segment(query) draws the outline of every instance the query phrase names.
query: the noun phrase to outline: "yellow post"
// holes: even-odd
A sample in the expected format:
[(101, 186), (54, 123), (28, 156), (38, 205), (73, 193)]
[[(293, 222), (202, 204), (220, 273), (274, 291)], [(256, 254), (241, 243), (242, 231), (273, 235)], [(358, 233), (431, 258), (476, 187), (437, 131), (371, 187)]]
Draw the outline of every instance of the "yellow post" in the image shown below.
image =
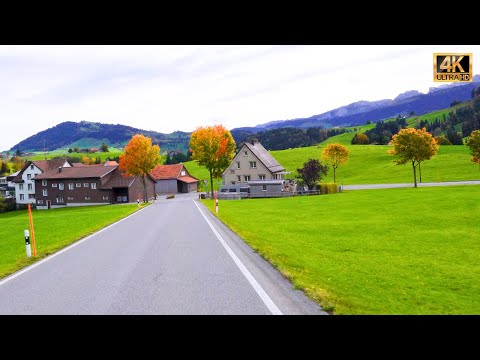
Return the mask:
[(34, 229), (32, 213), (30, 204), (28, 204), (28, 210), (30, 226), (31, 239), (32, 239), (33, 254), (34, 258), (36, 255), (36, 246)]

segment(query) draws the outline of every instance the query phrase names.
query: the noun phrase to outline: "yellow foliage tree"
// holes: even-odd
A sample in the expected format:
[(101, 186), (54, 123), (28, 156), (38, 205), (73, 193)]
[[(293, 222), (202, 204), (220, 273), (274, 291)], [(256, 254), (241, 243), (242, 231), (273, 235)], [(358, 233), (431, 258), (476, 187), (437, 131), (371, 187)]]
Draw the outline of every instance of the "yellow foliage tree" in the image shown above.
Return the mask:
[(193, 160), (197, 160), (198, 164), (204, 166), (208, 169), (210, 176), (210, 180), (212, 195), (213, 193), (213, 178), (220, 178), (224, 170), (229, 166), (235, 155), (236, 144), (229, 130), (221, 125), (214, 125), (216, 126), (200, 127), (191, 134), (190, 145)]
[(472, 156), (471, 161), (480, 165), (480, 130), (476, 130), (472, 132), (467, 141), (466, 144), (469, 149)]
[(146, 184), (146, 176), (161, 162), (160, 147), (157, 145), (152, 145), (152, 139), (143, 135), (138, 134), (134, 135), (119, 158), (119, 164), (120, 170), (128, 176), (134, 176), (139, 178), (143, 186), (143, 201), (147, 203), (148, 199)]
[[(437, 154), (439, 145), (433, 136), (427, 132), (425, 128), (421, 129), (407, 128), (399, 131), (399, 133), (393, 136), (391, 143), (394, 148), (387, 152), (400, 158), (394, 162), (398, 165), (405, 164), (411, 162), (413, 170), (414, 180), (414, 187), (417, 187), (416, 166), (420, 167), (421, 162), (431, 159), (435, 155)], [(421, 180), (421, 171), (420, 173), (420, 182)]]
[(341, 165), (347, 162), (349, 158), (349, 151), (345, 146), (341, 144), (334, 143), (328, 145), (323, 149), (321, 157), (325, 161), (331, 165), (333, 169), (334, 181), (336, 183), (336, 169)]

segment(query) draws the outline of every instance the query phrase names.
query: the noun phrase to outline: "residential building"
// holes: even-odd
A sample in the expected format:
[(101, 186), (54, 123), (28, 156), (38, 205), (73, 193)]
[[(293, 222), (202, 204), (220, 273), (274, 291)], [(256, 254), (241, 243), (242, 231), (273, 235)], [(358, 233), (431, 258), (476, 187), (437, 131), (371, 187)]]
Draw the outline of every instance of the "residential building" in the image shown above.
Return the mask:
[(156, 183), (155, 190), (157, 194), (161, 194), (184, 193), (197, 191), (198, 187), (198, 180), (190, 175), (185, 167), (182, 163), (169, 165), (158, 165), (150, 174)]
[(24, 167), (20, 171), (17, 176), (12, 180), (15, 185), (15, 193), (17, 205), (24, 204), (32, 204), (36, 203), (36, 191), (34, 178), (42, 173), (60, 168), (67, 168), (73, 166), (65, 159), (55, 159), (51, 160), (27, 161)]
[[(70, 206), (100, 205), (118, 203), (131, 203), (143, 198), (143, 185), (139, 179), (135, 177), (127, 177), (122, 174), (117, 166), (93, 166), (85, 166), (65, 168), (60, 168), (40, 174), (35, 179), (37, 183), (36, 190), (36, 199), (37, 209), (46, 209)], [(147, 187), (147, 195), (149, 199), (154, 197), (155, 180), (148, 175), (146, 179)]]
[(245, 142), (237, 153), (229, 167), (223, 172), (222, 176), (223, 184), (225, 185), (247, 183), (250, 181), (263, 180), (283, 180), (286, 173), (284, 167), (280, 165), (276, 159), (256, 140), (252, 140), (249, 142)]

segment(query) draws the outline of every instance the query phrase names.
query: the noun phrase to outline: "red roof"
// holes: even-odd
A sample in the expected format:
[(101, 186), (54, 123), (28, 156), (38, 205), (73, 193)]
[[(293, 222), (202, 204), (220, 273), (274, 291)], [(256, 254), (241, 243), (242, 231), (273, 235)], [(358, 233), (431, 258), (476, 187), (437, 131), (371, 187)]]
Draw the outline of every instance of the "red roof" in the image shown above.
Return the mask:
[(115, 161), (109, 161), (105, 162), (104, 166), (118, 166), (119, 164)]
[(198, 182), (198, 179), (194, 178), (190, 176), (181, 176), (183, 177), (179, 177), (178, 180), (179, 180), (186, 183), (194, 183)]
[(149, 174), (156, 180), (173, 179), (177, 179), (180, 175), (180, 173), (184, 167), (182, 163), (178, 164), (168, 165), (159, 165)]

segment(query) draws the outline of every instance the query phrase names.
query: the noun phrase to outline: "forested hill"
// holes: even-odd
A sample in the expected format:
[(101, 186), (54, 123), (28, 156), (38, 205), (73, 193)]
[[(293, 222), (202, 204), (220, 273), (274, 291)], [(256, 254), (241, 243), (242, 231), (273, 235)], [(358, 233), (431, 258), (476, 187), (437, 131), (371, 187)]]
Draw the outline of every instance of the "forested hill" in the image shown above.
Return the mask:
[(180, 150), (186, 153), (190, 137), (190, 133), (182, 132), (174, 132), (170, 134), (165, 134), (157, 132), (143, 130), (123, 125), (114, 125), (82, 121), (80, 122), (64, 122), (46, 130), (40, 132), (22, 141), (11, 148), (12, 151), (19, 149), (22, 151), (44, 151), (44, 145), (47, 151), (54, 150), (60, 148), (72, 147), (77, 146), (81, 148), (88, 147), (100, 147), (102, 143), (106, 143), (108, 146), (119, 147), (125, 146), (134, 134), (142, 134), (151, 138), (153, 143), (159, 144), (162, 151), (169, 150)]

